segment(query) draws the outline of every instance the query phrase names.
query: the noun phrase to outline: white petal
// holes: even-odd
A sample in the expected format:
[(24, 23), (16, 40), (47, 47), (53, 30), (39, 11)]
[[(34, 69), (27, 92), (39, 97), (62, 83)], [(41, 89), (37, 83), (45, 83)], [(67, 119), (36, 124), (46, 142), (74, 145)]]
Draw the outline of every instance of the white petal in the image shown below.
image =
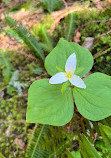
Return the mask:
[(76, 69), (77, 60), (76, 59), (76, 54), (74, 53), (72, 54), (68, 57), (68, 58), (66, 62), (65, 69), (65, 70), (68, 74), (68, 72), (74, 73)]
[(72, 78), (69, 79), (69, 80), (71, 83), (72, 84), (77, 87), (82, 88), (86, 88), (86, 86), (84, 82), (79, 76), (75, 75), (73, 75)]
[(68, 79), (66, 76), (65, 78), (66, 74), (67, 73), (61, 72), (60, 72), (56, 74), (50, 78), (49, 83), (52, 84), (59, 84), (67, 81)]

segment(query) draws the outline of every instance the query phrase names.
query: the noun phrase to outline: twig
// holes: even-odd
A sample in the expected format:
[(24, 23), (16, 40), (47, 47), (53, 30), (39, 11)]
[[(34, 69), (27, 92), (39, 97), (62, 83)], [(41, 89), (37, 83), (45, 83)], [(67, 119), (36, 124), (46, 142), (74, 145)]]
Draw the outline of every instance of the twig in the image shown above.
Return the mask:
[[(53, 33), (54, 30), (56, 26), (57, 26), (61, 19), (65, 18), (67, 15), (76, 11), (80, 11), (84, 9), (83, 8), (82, 6), (78, 6), (74, 7), (68, 7), (67, 9), (63, 9), (63, 10), (56, 12), (58, 11), (56, 11), (51, 14), (52, 18), (54, 21), (52, 28), (50, 29), (50, 33)], [(89, 10), (90, 10), (90, 8), (86, 8)]]
[(66, 9), (68, 8), (68, 6), (65, 0), (62, 0), (64, 4)]
[(107, 32), (100, 35), (98, 38), (95, 43), (99, 41), (100, 41), (101, 37), (102, 37), (111, 33), (111, 30)]
[(2, 120), (4, 121), (0, 121), (0, 124), (7, 123), (9, 124), (14, 123), (21, 123), (25, 124), (26, 122), (26, 120), (13, 120), (15, 121), (11, 120)]
[(105, 51), (99, 52), (94, 55), (94, 59), (95, 59), (102, 55), (107, 53), (107, 52), (111, 50), (111, 48), (106, 49)]
[(20, 54), (24, 55), (24, 56), (32, 59), (38, 61), (36, 60), (38, 59), (33, 56), (29, 54), (24, 53), (26, 52), (19, 51)]
[(106, 19), (108, 20), (91, 20), (88, 22), (107, 22), (111, 19)]

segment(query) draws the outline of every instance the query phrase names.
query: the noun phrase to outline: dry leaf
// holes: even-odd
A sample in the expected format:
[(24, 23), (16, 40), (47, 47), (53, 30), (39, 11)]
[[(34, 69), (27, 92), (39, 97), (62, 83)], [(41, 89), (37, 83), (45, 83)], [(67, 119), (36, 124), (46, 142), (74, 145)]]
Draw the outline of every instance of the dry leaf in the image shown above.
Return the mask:
[(77, 31), (74, 36), (74, 37), (73, 41), (77, 43), (81, 42), (80, 41), (81, 33), (78, 31)]
[(76, 11), (80, 11), (84, 9), (86, 9), (90, 10), (91, 9), (87, 7), (89, 6), (83, 7), (82, 5), (80, 6), (75, 6), (77, 7), (73, 6), (69, 7), (66, 9), (61, 10), (52, 12), (51, 14), (52, 18), (54, 21), (52, 28), (50, 29), (50, 33), (52, 33), (57, 25), (59, 24), (60, 20), (66, 17), (67, 15)]
[(19, 148), (23, 150), (24, 150), (25, 146), (25, 144), (22, 139), (20, 139), (16, 138), (14, 141), (16, 145), (18, 145)]
[(10, 132), (11, 126), (9, 125), (5, 133), (5, 134), (7, 137), (10, 136)]

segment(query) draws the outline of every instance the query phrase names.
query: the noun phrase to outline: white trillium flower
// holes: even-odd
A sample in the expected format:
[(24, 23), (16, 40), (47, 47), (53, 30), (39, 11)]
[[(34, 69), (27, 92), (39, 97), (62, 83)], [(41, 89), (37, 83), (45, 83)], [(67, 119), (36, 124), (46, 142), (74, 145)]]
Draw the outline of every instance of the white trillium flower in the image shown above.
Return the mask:
[(55, 75), (50, 78), (49, 83), (52, 84), (60, 84), (65, 82), (69, 80), (70, 83), (75, 86), (81, 88), (86, 88), (86, 86), (83, 80), (78, 76), (74, 74), (74, 73), (76, 69), (77, 62), (76, 55), (74, 52), (73, 54), (71, 54), (68, 58), (66, 62), (65, 68), (65, 72), (60, 72), (55, 74)]

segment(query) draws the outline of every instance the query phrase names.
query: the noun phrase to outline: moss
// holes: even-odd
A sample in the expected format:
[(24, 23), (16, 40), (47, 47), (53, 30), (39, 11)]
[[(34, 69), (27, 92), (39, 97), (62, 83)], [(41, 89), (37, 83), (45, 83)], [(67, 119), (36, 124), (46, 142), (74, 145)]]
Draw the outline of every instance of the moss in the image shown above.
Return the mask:
[(80, 28), (80, 32), (82, 37), (82, 43), (85, 38), (83, 37), (95, 37), (93, 38), (97, 39), (99, 35), (104, 33), (110, 30), (110, 26), (108, 24), (108, 19), (110, 19), (110, 13), (111, 12), (107, 11), (107, 9), (102, 12), (100, 11), (99, 13), (97, 10), (93, 9), (92, 11), (87, 10), (83, 10), (83, 11), (77, 13), (78, 19), (76, 23), (79, 26), (83, 26)]
[[(15, 157), (20, 158), (24, 157), (25, 153), (25, 149), (23, 150), (18, 147), (14, 142), (15, 138), (21, 139), (27, 144), (28, 135), (29, 131), (28, 127), (29, 125), (25, 123), (26, 107), (27, 101), (27, 97), (25, 97), (27, 94), (27, 89), (23, 91), (23, 96), (17, 96), (16, 89), (10, 86), (5, 87), (2, 85), (3, 81), (1, 73), (0, 74), (0, 88), (4, 90), (4, 99), (0, 100), (1, 101), (0, 110), (0, 117), (1, 121), (0, 126), (0, 152), (6, 157), (13, 158)], [(77, 12), (77, 16), (76, 24), (78, 27), (81, 26), (80, 30), (81, 36), (81, 44), (83, 43), (86, 37), (93, 36), (96, 41), (101, 34), (105, 33), (110, 30), (110, 23), (108, 20), (111, 16), (111, 9), (109, 7), (99, 12), (95, 10), (90, 11), (88, 10), (84, 10), (80, 12)], [(25, 53), (30, 55), (30, 51), (22, 44), (22, 48), (18, 50), (19, 51), (8, 50), (8, 54), (11, 62), (13, 66), (13, 71), (17, 69), (20, 73), (19, 80), (24, 82), (27, 88), (31, 83), (31, 82), (35, 80), (37, 76), (40, 78), (46, 77), (44, 73), (45, 72), (43, 66), (39, 62), (39, 61), (23, 55), (18, 52), (22, 49)], [(55, 128), (51, 127), (52, 129), (52, 135), (54, 132), (54, 136), (51, 137), (56, 139), (48, 139), (50, 145), (52, 146), (53, 140), (56, 147), (58, 138), (63, 137), (62, 141), (58, 142), (58, 143), (66, 141), (66, 135), (70, 138), (66, 131), (72, 130), (72, 133), (76, 132), (79, 133), (76, 128), (76, 119), (79, 126), (80, 126), (79, 120), (82, 117), (75, 113), (73, 120), (67, 126), (59, 128), (55, 135)], [(108, 53), (95, 59), (95, 64), (92, 70), (94, 72), (99, 71), (111, 75), (111, 51), (106, 52)], [(111, 39), (110, 35), (105, 35), (98, 42), (97, 41), (91, 51), (93, 55), (94, 54), (105, 49), (111, 48)], [(48, 30), (52, 27), (53, 21), (48, 13), (42, 17), (41, 21), (32, 27), (31, 31), (38, 39), (38, 33), (40, 29), (41, 25), (45, 25)], [(56, 28), (53, 33), (53, 37), (57, 43), (59, 38), (64, 36), (64, 30), (65, 26), (64, 24), (64, 20), (61, 20), (61, 22)], [(29, 128), (32, 129), (33, 125), (32, 123)], [(82, 125), (79, 130), (82, 132)], [(9, 135), (6, 135), (7, 131), (9, 131)], [(47, 145), (46, 148), (50, 148)], [(67, 147), (70, 148), (70, 146)]]
[(5, 157), (9, 157), (12, 158), (17, 157), (19, 158), (24, 157), (25, 152), (16, 145), (14, 141), (17, 138), (22, 139), (24, 143), (25, 142), (27, 141), (26, 131), (25, 122), (25, 117), (26, 101), (25, 99), (20, 97), (21, 96), (18, 96), (14, 97), (5, 101), (6, 100), (2, 100), (2, 102), (0, 110), (0, 119), (2, 123), (1, 125), (0, 136), (0, 151)]
[(111, 51), (108, 52), (108, 53), (104, 55), (99, 57), (96, 59), (95, 60), (95, 64), (92, 71), (94, 72), (98, 72), (98, 71), (106, 74), (111, 76)]
[(42, 25), (43, 25), (47, 28), (45, 29), (50, 29), (51, 28), (54, 21), (52, 19), (51, 15), (47, 14), (45, 15), (43, 15), (40, 22), (34, 25), (31, 29), (31, 33), (38, 39), (39, 39), (39, 31)]

